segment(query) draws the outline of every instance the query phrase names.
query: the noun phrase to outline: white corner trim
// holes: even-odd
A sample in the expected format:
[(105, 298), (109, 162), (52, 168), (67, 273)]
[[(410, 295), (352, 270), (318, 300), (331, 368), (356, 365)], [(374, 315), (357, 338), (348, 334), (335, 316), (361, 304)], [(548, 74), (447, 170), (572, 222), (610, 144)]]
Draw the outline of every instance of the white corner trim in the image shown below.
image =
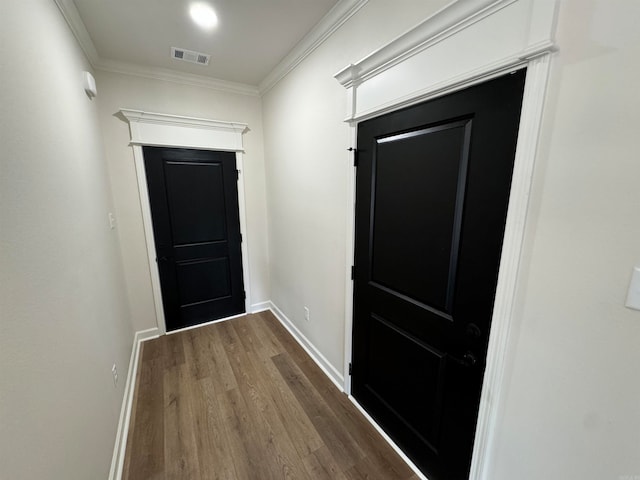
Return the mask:
[(265, 94), (324, 42), (328, 38), (341, 26), (368, 2), (368, 0), (340, 0), (320, 21), (283, 59), (267, 76), (259, 85), (258, 89), (261, 95)]
[(146, 67), (125, 62), (106, 59), (99, 59), (94, 65), (97, 70), (152, 79), (180, 84), (212, 89), (223, 92), (251, 96), (259, 96), (259, 91), (256, 86), (223, 80), (207, 76), (175, 71), (167, 69), (154, 67)]
[(344, 391), (343, 387), (344, 379), (342, 374), (333, 366), (313, 343), (305, 337), (297, 327), (273, 302), (269, 302), (271, 311), (280, 322), (321, 369), (340, 391)]
[(240, 151), (236, 151), (236, 167), (238, 175), (237, 182), (237, 187), (238, 203), (240, 226), (241, 240), (242, 267), (243, 275), (243, 285), (245, 293), (245, 314), (250, 313), (250, 308), (253, 297), (251, 291), (251, 271), (250, 267), (251, 263), (249, 251), (249, 237), (247, 223), (246, 192), (245, 185), (246, 181), (245, 174), (244, 154)]
[(541, 125), (546, 91), (550, 67), (551, 54), (535, 57), (528, 62), (526, 79), (509, 201), (491, 326), (483, 385), (481, 396), (469, 479), (490, 480), (493, 447), (495, 440), (495, 427), (498, 421), (504, 393), (504, 374), (506, 365), (511, 323), (515, 302), (531, 187)]
[(271, 306), (271, 302), (267, 301), (263, 302), (261, 302), (252, 304), (251, 307), (251, 312), (249, 313), (257, 313), (265, 311), (270, 310)]
[[(347, 169), (346, 175), (347, 179), (348, 205), (346, 209), (345, 228), (345, 250), (346, 254), (345, 265), (345, 283), (346, 287), (345, 300), (345, 312), (344, 359), (343, 365), (344, 389), (346, 394), (351, 395), (351, 375), (349, 372), (352, 359), (353, 302), (354, 288), (354, 283), (352, 275), (352, 268), (355, 264), (355, 227), (354, 216), (356, 201), (356, 168), (353, 162), (353, 153), (345, 151), (345, 160), (344, 164)], [(353, 123), (349, 125), (350, 145), (354, 148), (357, 144), (357, 126)]]
[(144, 162), (143, 150), (141, 145), (133, 145), (134, 166), (135, 166), (139, 198), (143, 221), (143, 229), (145, 237), (148, 265), (150, 270), (150, 275), (156, 318), (156, 322), (160, 335), (166, 334), (166, 325), (162, 300), (162, 295), (159, 274), (156, 261), (157, 255), (153, 231), (153, 227)]
[(84, 24), (73, 0), (54, 0), (65, 20), (91, 65), (95, 68), (99, 60), (99, 56), (92, 40)]
[(130, 421), (132, 412), (134, 393), (141, 346), (142, 342), (159, 337), (157, 328), (146, 329), (135, 333), (133, 342), (132, 349), (121, 409), (110, 470), (109, 476), (109, 480), (118, 480), (121, 478), (124, 465), (124, 460)]

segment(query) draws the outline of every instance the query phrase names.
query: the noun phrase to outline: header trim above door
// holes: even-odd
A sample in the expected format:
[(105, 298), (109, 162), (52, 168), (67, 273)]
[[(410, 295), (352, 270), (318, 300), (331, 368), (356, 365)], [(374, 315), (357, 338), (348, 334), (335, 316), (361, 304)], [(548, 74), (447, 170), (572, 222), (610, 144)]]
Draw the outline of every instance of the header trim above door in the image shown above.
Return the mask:
[(455, 91), (525, 65), (533, 58), (556, 51), (554, 36), (557, 11), (557, 0), (456, 0), (407, 32), (364, 58), (345, 67), (333, 77), (348, 90), (349, 100), (346, 121), (357, 122)]
[(120, 114), (129, 122), (132, 145), (165, 146), (169, 147), (178, 146), (186, 148), (207, 149), (213, 149), (221, 151), (243, 151), (242, 135), (248, 130), (247, 124), (236, 122), (228, 122), (206, 119), (125, 109), (121, 109)]

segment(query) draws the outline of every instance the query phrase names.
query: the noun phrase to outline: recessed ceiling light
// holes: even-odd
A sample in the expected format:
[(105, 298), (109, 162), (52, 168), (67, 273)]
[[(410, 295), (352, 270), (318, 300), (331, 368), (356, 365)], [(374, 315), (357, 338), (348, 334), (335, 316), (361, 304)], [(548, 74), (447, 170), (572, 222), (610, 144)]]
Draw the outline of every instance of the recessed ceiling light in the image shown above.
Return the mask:
[(218, 21), (217, 15), (211, 6), (206, 3), (200, 2), (191, 4), (190, 9), (190, 15), (192, 19), (197, 25), (206, 30), (212, 30), (217, 25)]

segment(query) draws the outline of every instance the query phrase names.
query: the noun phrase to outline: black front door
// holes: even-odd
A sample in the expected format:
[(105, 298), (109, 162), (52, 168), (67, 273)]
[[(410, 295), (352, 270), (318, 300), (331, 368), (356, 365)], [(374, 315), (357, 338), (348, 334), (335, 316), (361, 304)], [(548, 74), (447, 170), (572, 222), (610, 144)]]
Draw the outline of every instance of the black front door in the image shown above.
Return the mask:
[(468, 478), (511, 182), (525, 76), (524, 69), (462, 91), (361, 123), (358, 130), (358, 164), (356, 186), (356, 220), (352, 394), (431, 480), (458, 480)]
[(153, 147), (143, 147), (144, 159), (149, 192), (155, 242), (167, 331), (174, 330), (245, 312), (237, 184), (236, 158), (234, 153)]

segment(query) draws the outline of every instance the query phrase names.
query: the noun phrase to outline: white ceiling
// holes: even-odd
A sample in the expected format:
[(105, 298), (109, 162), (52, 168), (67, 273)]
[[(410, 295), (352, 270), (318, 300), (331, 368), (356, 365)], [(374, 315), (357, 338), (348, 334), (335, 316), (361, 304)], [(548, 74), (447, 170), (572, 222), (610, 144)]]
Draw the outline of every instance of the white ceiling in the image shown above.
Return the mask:
[[(211, 32), (203, 31), (192, 22), (188, 14), (190, 0), (73, 0), (101, 60), (122, 62), (142, 67), (169, 69), (180, 72), (257, 86), (310, 30), (335, 6), (338, 0), (206, 0), (217, 12), (219, 20), (217, 28)], [(211, 54), (211, 59), (208, 67), (171, 59), (170, 51), (171, 46)]]

